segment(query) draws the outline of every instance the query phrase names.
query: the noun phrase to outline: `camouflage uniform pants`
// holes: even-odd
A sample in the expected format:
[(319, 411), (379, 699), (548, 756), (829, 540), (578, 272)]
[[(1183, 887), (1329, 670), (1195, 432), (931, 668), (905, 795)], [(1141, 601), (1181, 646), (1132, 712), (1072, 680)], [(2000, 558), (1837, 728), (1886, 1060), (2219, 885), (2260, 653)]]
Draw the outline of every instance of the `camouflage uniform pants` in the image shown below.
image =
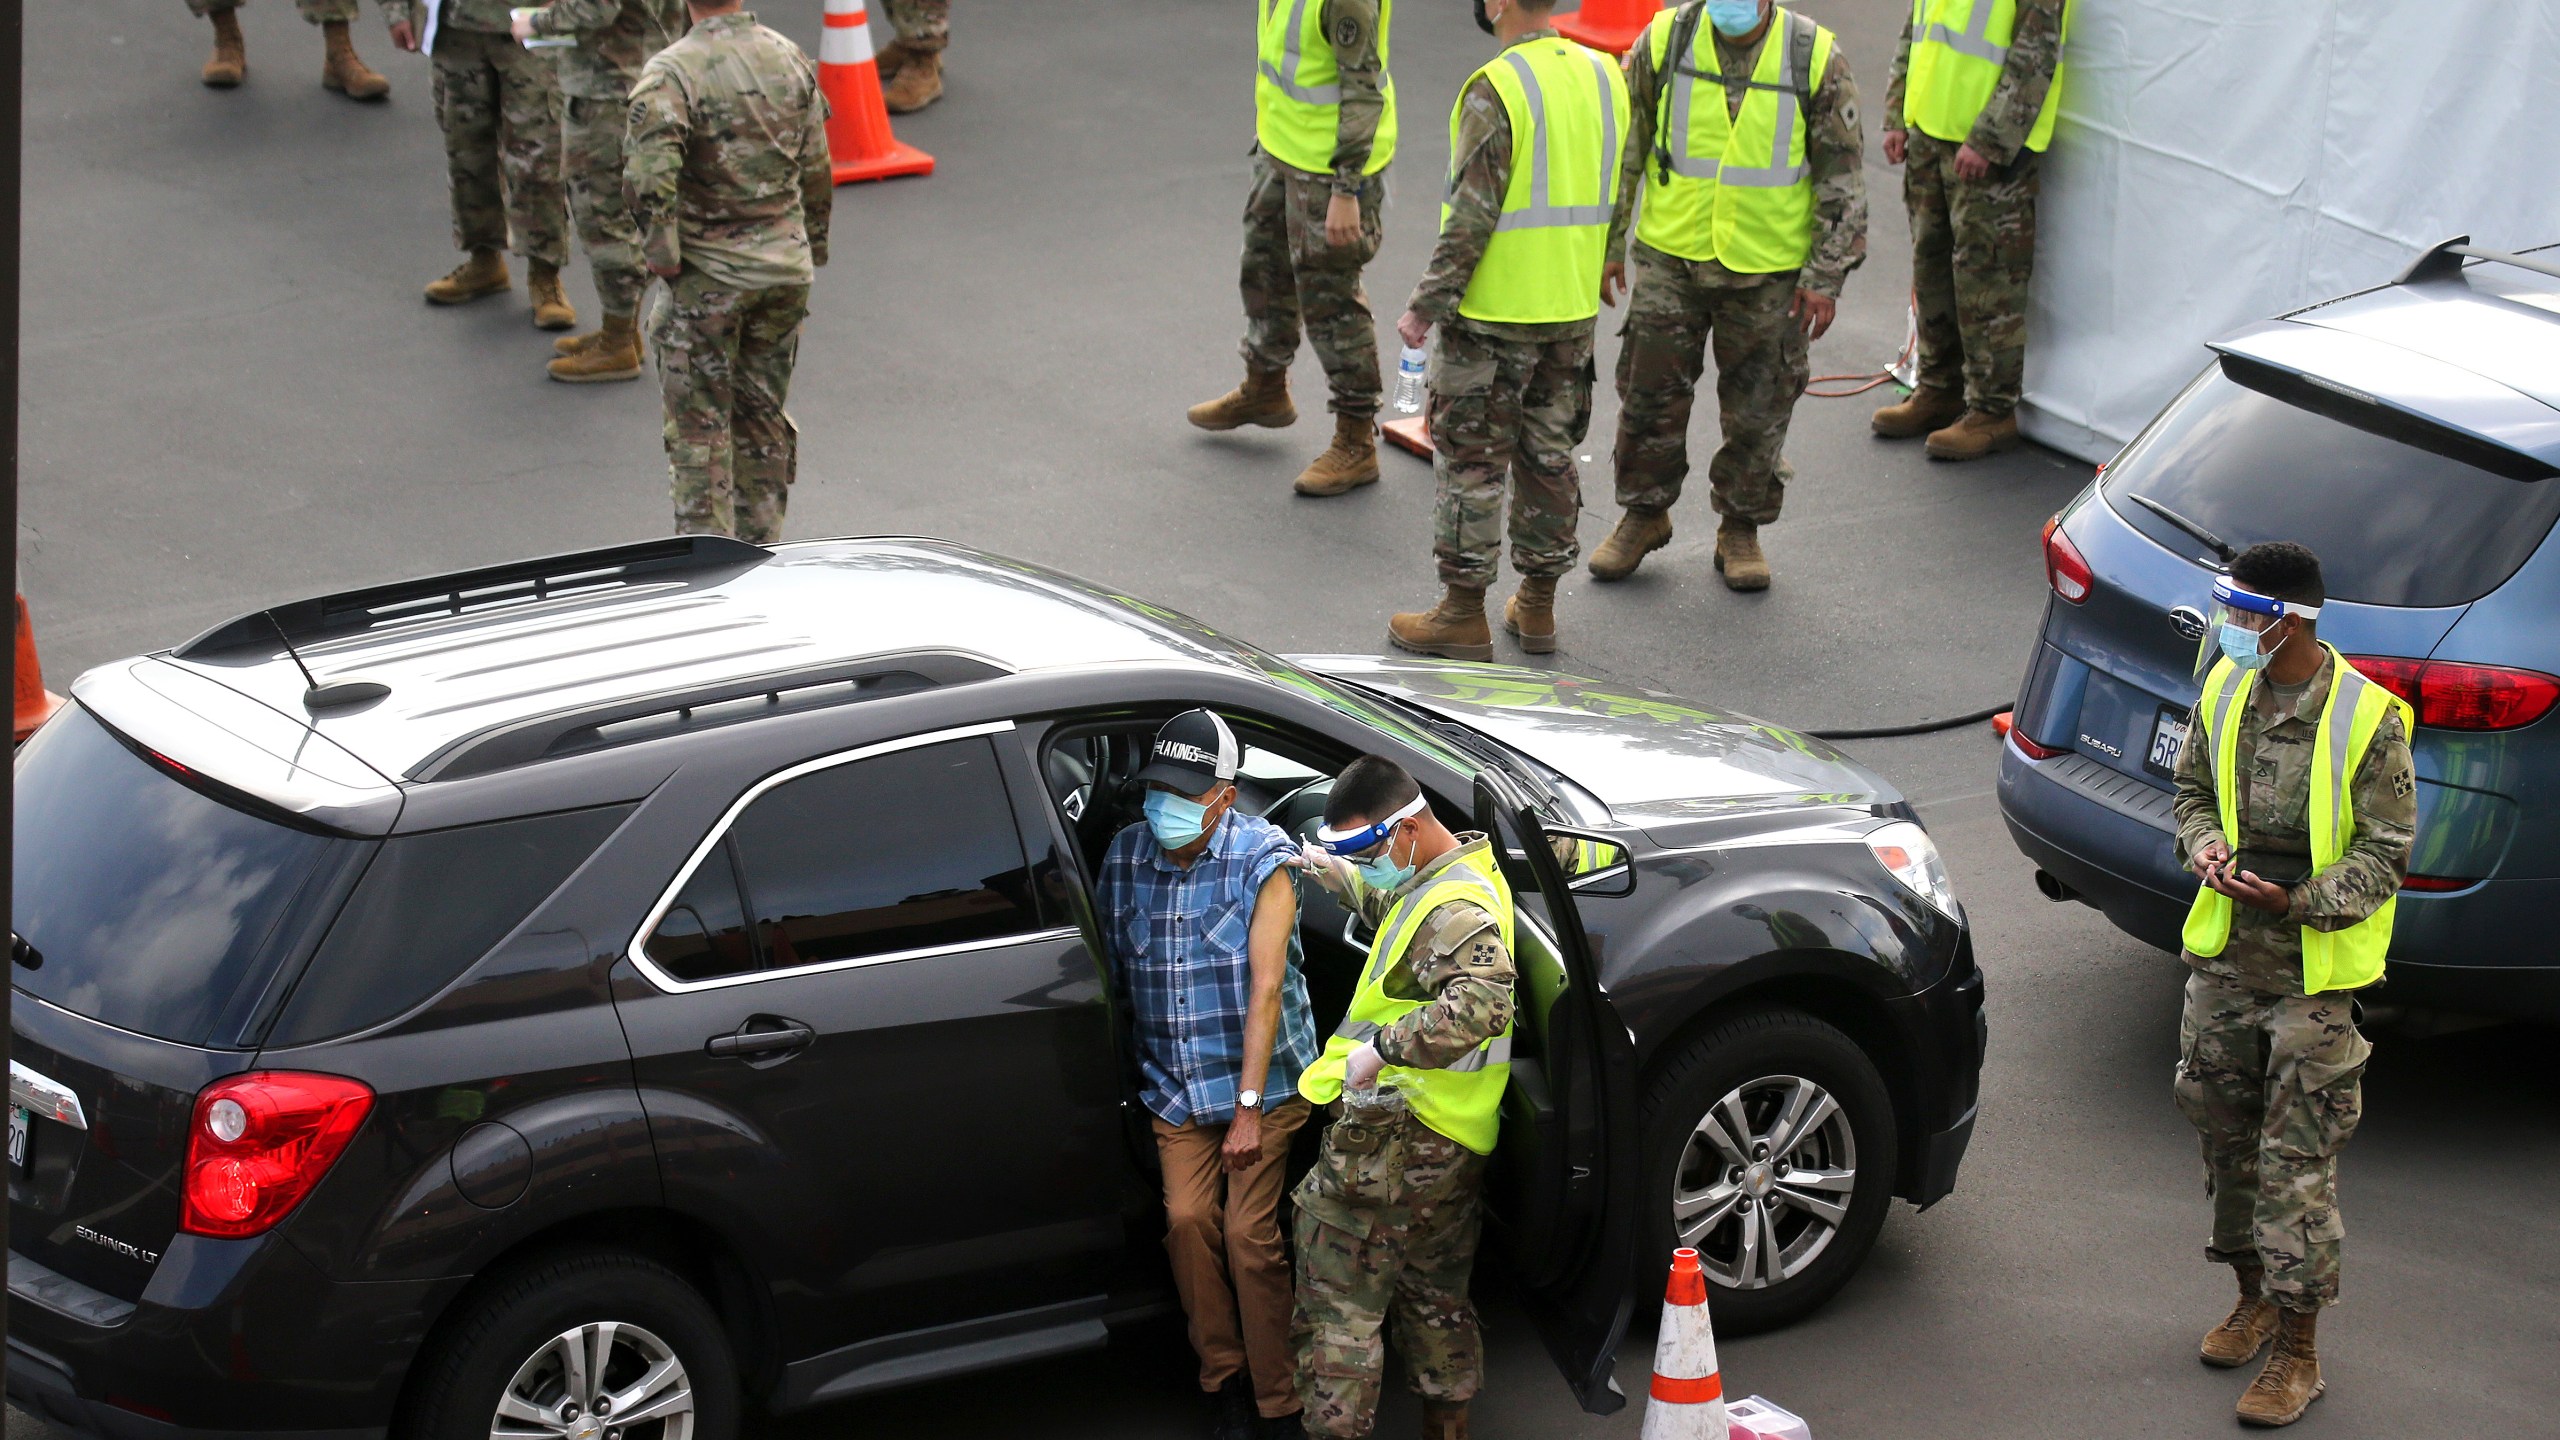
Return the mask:
[(1292, 1330), (1304, 1424), (1310, 1435), (1364, 1437), (1372, 1427), (1385, 1371), (1385, 1331), (1390, 1326), (1411, 1387), (1427, 1400), (1457, 1405), (1474, 1397), (1482, 1382), (1482, 1338), (1467, 1288), (1481, 1230), (1485, 1158), (1430, 1130), (1404, 1109), (1373, 1120), (1348, 1107), (1326, 1134), (1319, 1161), (1295, 1191), (1296, 1307)]
[(565, 96), (564, 167), (567, 193), (579, 236), (591, 266), (601, 308), (608, 314), (632, 316), (649, 279), (636, 226), (629, 210), (622, 177), (626, 106), (603, 97)]
[(894, 31), (896, 40), (919, 52), (938, 53), (948, 46), (950, 0), (882, 0), (881, 5)]
[(1707, 344), (1713, 342), (1723, 443), (1710, 465), (1711, 499), (1716, 512), (1763, 526), (1778, 519), (1791, 470), (1781, 457), (1793, 410), (1809, 379), (1808, 344), (1801, 325), (1790, 313), (1799, 271), (1740, 276), (1710, 262), (1687, 261), (1636, 242), (1629, 245), (1631, 291), (1616, 379), (1622, 407), (1615, 453), (1617, 501), (1624, 508), (1666, 511), (1678, 501), (1689, 466), (1687, 439)]
[[(316, 25), (326, 22), (350, 22), (359, 14), (359, 0), (296, 0), (297, 10), (307, 22)], [(190, 12), (198, 18), (205, 18), (216, 12), (237, 10), (245, 0), (186, 0)]]
[(797, 431), (784, 409), (811, 287), (788, 285), (749, 290), (725, 289), (687, 265), (652, 319), (650, 341), (660, 373), (677, 534), (725, 534), (760, 544), (779, 539), (796, 466)]
[(1488, 588), (1498, 572), (1506, 476), (1511, 484), (1509, 531), (1514, 565), (1523, 576), (1563, 576), (1578, 560), (1579, 473), (1572, 450), (1588, 433), (1594, 372), (1592, 333), (1588, 328), (1558, 340), (1532, 341), (1499, 338), (1460, 322), (1439, 327), (1429, 362), (1428, 427), (1433, 444), (1436, 488), (1434, 552), (1443, 584)]
[(557, 85), (553, 50), (526, 50), (510, 36), (448, 27), (440, 29), (432, 59), (436, 110), (445, 140), (456, 246), (466, 251), (511, 249), (528, 258), (557, 266), (566, 264), (568, 220), (561, 176), (562, 101)]
[(2012, 414), (2022, 394), (2026, 317), (2035, 245), (2035, 206), (2040, 187), (2040, 155), (2022, 149), (2014, 161), (1980, 181), (1963, 181), (1954, 170), (1958, 146), (1914, 130), (1908, 133), (1904, 189), (1913, 242), (1914, 286), (1919, 328), (1919, 379), (1922, 386), (1962, 392), (1969, 408), (1996, 417)]
[(1336, 249), (1325, 238), (1325, 213), (1331, 197), (1330, 178), (1298, 171), (1257, 152), (1252, 185), (1245, 208), (1240, 287), (1248, 325), (1240, 352), (1248, 368), (1285, 372), (1295, 360), (1303, 329), (1328, 375), (1333, 413), (1374, 418), (1380, 407), (1381, 373), (1375, 324), (1362, 283), (1362, 269), (1377, 252), (1382, 238), (1383, 176), (1370, 177), (1361, 190), (1361, 238), (1352, 246)]
[(2217, 1263), (2262, 1262), (2268, 1295), (2289, 1310), (2313, 1310), (2337, 1301), (2343, 1225), (2335, 1194), (2337, 1156), (2361, 1119), (2361, 1080), (2371, 1047), (2353, 1024), (2350, 997), (2336, 992), (2315, 996), (2270, 994), (2198, 971), (2188, 978), (2175, 1090), (2178, 1106), (2200, 1133), (2214, 1215), (2208, 1258)]

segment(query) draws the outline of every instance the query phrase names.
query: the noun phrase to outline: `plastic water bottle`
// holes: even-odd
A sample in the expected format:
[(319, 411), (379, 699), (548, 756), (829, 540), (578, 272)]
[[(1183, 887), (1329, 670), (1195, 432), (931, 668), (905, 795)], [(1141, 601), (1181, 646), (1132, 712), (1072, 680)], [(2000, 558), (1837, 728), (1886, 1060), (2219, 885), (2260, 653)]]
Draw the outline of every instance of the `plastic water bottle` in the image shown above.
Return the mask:
[(1411, 414), (1420, 412), (1423, 397), (1426, 351), (1419, 347), (1405, 346), (1401, 353), (1393, 407), (1400, 413)]

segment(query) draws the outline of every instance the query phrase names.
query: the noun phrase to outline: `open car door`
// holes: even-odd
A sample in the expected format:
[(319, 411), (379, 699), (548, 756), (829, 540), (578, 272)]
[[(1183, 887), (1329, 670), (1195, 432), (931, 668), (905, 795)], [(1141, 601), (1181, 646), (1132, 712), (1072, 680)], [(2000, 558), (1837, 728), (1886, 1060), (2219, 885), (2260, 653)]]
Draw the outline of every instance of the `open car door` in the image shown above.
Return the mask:
[(1585, 1411), (1612, 1414), (1626, 1403), (1613, 1375), (1616, 1351), (1630, 1320), (1638, 1232), (1637, 1062), (1631, 1035), (1605, 993), (1576, 914), (1567, 876), (1531, 803), (1509, 776), (1481, 772), (1474, 788), (1475, 823), (1489, 836), (1516, 895), (1517, 1013), (1513, 1064), (1491, 1183), (1493, 1209), (1534, 1323)]

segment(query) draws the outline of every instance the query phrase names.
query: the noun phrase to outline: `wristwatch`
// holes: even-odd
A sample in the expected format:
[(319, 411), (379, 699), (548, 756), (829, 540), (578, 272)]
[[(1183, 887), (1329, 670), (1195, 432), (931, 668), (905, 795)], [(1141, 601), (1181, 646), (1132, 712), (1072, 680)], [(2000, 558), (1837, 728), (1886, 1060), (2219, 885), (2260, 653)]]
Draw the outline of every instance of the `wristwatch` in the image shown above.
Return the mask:
[(1259, 1110), (1262, 1100), (1262, 1093), (1256, 1090), (1246, 1089), (1238, 1094), (1236, 1102), (1239, 1109)]

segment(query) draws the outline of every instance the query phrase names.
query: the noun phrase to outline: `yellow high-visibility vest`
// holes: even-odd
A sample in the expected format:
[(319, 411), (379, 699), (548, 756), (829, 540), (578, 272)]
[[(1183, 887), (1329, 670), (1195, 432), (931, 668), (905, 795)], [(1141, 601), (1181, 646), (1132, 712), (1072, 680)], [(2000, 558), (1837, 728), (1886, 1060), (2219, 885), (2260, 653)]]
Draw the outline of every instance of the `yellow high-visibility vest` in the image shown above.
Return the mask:
[[(1464, 317), (1495, 323), (1550, 323), (1593, 318), (1599, 311), (1599, 282), (1619, 179), (1621, 146), (1629, 142), (1630, 108), (1623, 74), (1608, 56), (1557, 37), (1545, 36), (1515, 44), (1475, 73), (1491, 82), (1506, 108), (1511, 134), (1511, 171), (1495, 236), (1481, 258), (1458, 308)], [(1450, 118), (1452, 164), (1456, 164), (1465, 86)]]
[[(2334, 864), (2347, 848), (2355, 826), (2350, 779), (2361, 767), (2385, 714), (2398, 711), (2405, 735), (2415, 736), (2412, 707), (2353, 668), (2333, 647), (2322, 641), (2335, 668), (2333, 684), (2317, 725), (2308, 816), (2314, 875)], [(2359, 988), (2382, 978), (2396, 911), (2396, 895), (2364, 920), (2332, 932), (2302, 927), (2304, 994)], [(2238, 786), (2233, 775), (2240, 722), (2257, 674), (2223, 659), (2210, 670), (2194, 716), (2201, 733), (2188, 742), (2208, 744), (2223, 836), (2235, 849), (2239, 846)], [(2218, 956), (2227, 944), (2234, 915), (2234, 900), (2201, 884), (2181, 936), (2186, 950), (2201, 957)]]
[[(1429, 1001), (1401, 999), (1386, 992), (1385, 978), (1408, 951), (1424, 920), (1440, 906), (1458, 901), (1478, 905), (1492, 915), (1505, 950), (1513, 948), (1516, 916), (1511, 888), (1500, 872), (1487, 839), (1469, 842), (1429, 880), (1399, 901), (1380, 924), (1366, 969), (1345, 1018), (1318, 1059), (1298, 1078), (1296, 1091), (1314, 1104), (1329, 1104), (1342, 1094), (1349, 1052)], [(1492, 1154), (1498, 1134), (1500, 1104), (1510, 1073), (1514, 1029), (1508, 1027), (1444, 1069), (1420, 1069), (1389, 1065), (1381, 1070), (1380, 1084), (1400, 1088), (1416, 1115), (1430, 1128), (1480, 1154)]]
[(1807, 151), (1809, 122), (1802, 103), (1825, 78), (1836, 44), (1833, 32), (1784, 8), (1775, 8), (1740, 112), (1729, 113), (1711, 25), (1698, 24), (1689, 55), (1674, 58), (1669, 53), (1679, 9), (1657, 13), (1644, 38), (1655, 75), (1669, 77), (1654, 125), (1665, 140), (1660, 163), (1647, 159), (1635, 237), (1655, 250), (1693, 261), (1713, 260), (1738, 273), (1772, 273), (1801, 268), (1813, 246), (1814, 202)]
[[(1335, 49), (1323, 29), (1323, 0), (1259, 0), (1256, 100), (1257, 137), (1262, 150), (1285, 165), (1322, 175), (1333, 171), (1341, 100), (1340, 74)], [(1391, 78), (1381, 73), (1380, 86), (1384, 107), (1364, 174), (1383, 172), (1393, 157), (1397, 136), (1397, 106)], [(1394, 0), (1380, 0), (1378, 45), (1381, 65), (1386, 64)]]
[[(1903, 123), (1947, 143), (1964, 143), (2000, 80), (2015, 31), (2017, 0), (1914, 0), (1911, 44), (1905, 88)], [(2052, 81), (2024, 147), (2041, 153), (2049, 143), (2065, 81), (2068, 56), (2058, 56)], [(2066, 52), (2072, 5), (2065, 0), (2061, 21)]]

